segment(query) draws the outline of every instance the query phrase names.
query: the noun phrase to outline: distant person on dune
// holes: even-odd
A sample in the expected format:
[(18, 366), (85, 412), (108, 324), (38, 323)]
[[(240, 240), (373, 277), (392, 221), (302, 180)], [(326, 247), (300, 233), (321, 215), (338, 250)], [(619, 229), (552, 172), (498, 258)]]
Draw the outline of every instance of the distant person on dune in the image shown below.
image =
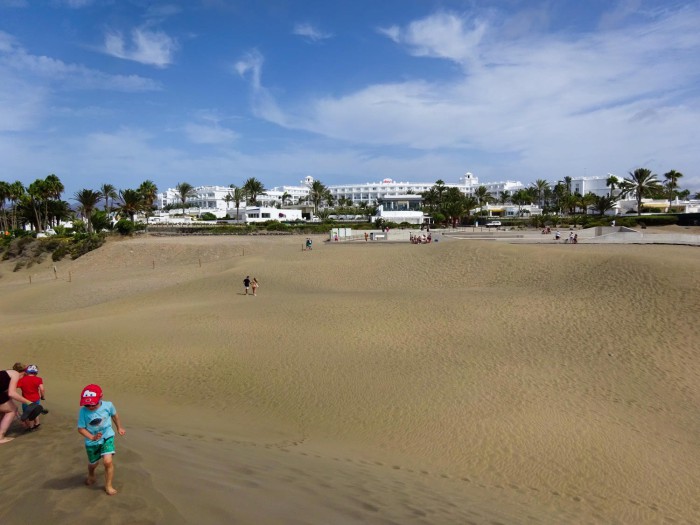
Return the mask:
[(243, 282), (245, 290), (245, 295), (248, 295), (249, 288), (251, 283), (250, 277), (248, 275), (243, 281)]
[(255, 277), (252, 278), (251, 284), (253, 295), (254, 296), (256, 296), (256, 292), (259, 286), (259, 283)]

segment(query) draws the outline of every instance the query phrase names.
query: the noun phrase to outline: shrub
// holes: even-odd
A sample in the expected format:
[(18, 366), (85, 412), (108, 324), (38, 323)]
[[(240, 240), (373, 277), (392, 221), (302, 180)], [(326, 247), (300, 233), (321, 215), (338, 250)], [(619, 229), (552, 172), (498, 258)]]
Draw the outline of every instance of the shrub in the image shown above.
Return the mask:
[(62, 260), (69, 252), (69, 242), (63, 242), (53, 251), (52, 255), (52, 259), (54, 262)]
[(93, 234), (74, 243), (70, 248), (70, 254), (72, 259), (76, 259), (85, 254), (103, 245), (104, 243), (104, 236), (97, 234)]
[(87, 232), (87, 227), (85, 221), (78, 219), (77, 219), (73, 221), (73, 231), (76, 233), (83, 233)]
[(206, 212), (202, 214), (201, 215), (201, 220), (210, 221), (217, 220), (217, 216), (210, 212)]
[(289, 231), (290, 227), (285, 224), (281, 223), (277, 221), (271, 221), (266, 223), (265, 224), (264, 226), (267, 231)]
[(122, 235), (126, 236), (127, 235), (132, 235), (136, 228), (135, 224), (131, 221), (127, 219), (121, 219), (116, 223), (115, 227), (118, 232)]
[(111, 220), (107, 212), (99, 210), (94, 212), (90, 220), (92, 227), (95, 232), (100, 232), (104, 230), (112, 230), (112, 225)]

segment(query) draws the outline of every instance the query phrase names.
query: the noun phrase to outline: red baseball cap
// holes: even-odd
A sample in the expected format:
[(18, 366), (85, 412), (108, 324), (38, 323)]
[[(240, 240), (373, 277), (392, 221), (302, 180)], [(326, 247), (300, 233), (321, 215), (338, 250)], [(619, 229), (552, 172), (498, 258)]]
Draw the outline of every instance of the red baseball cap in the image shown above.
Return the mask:
[(85, 387), (82, 391), (81, 396), (80, 406), (90, 406), (99, 404), (102, 397), (102, 389), (98, 385), (94, 384), (90, 384)]

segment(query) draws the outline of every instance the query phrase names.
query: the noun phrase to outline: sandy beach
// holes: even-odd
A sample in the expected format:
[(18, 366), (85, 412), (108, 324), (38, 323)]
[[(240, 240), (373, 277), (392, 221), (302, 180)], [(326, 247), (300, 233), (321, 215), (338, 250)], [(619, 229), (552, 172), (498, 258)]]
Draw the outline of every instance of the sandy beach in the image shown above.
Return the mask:
[[(46, 385), (48, 410), (40, 430), (25, 435), (13, 426), (15, 440), (0, 447), (0, 524), (70, 524), (96, 520), (112, 524), (239, 524), (700, 523), (700, 248), (687, 246), (510, 244), (482, 241), (445, 240), (428, 245), (376, 243), (324, 243), (325, 237), (315, 236), (313, 251), (302, 251), (303, 238), (298, 236), (144, 237), (113, 241), (75, 261), (46, 262), (14, 273), (12, 262), (0, 262), (0, 365), (9, 369), (16, 360), (38, 365)], [(86, 460), (82, 440), (75, 429), (80, 389), (95, 381), (118, 409), (128, 434), (117, 438), (115, 497), (104, 495), (101, 467), (96, 487), (83, 486)], [(243, 295), (243, 277), (256, 276), (261, 284), (257, 297)]]

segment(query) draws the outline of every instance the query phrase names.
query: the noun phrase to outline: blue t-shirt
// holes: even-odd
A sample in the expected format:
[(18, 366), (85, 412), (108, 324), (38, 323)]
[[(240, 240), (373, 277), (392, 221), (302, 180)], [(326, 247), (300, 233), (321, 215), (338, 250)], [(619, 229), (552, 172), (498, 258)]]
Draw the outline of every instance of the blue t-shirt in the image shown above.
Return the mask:
[(106, 401), (102, 401), (99, 407), (94, 410), (90, 410), (84, 406), (80, 408), (78, 418), (78, 428), (83, 428), (88, 430), (92, 435), (102, 431), (102, 439), (94, 441), (86, 438), (84, 443), (89, 446), (98, 445), (103, 443), (105, 439), (115, 436), (115, 433), (112, 427), (112, 422), (111, 417), (117, 413), (113, 403)]

